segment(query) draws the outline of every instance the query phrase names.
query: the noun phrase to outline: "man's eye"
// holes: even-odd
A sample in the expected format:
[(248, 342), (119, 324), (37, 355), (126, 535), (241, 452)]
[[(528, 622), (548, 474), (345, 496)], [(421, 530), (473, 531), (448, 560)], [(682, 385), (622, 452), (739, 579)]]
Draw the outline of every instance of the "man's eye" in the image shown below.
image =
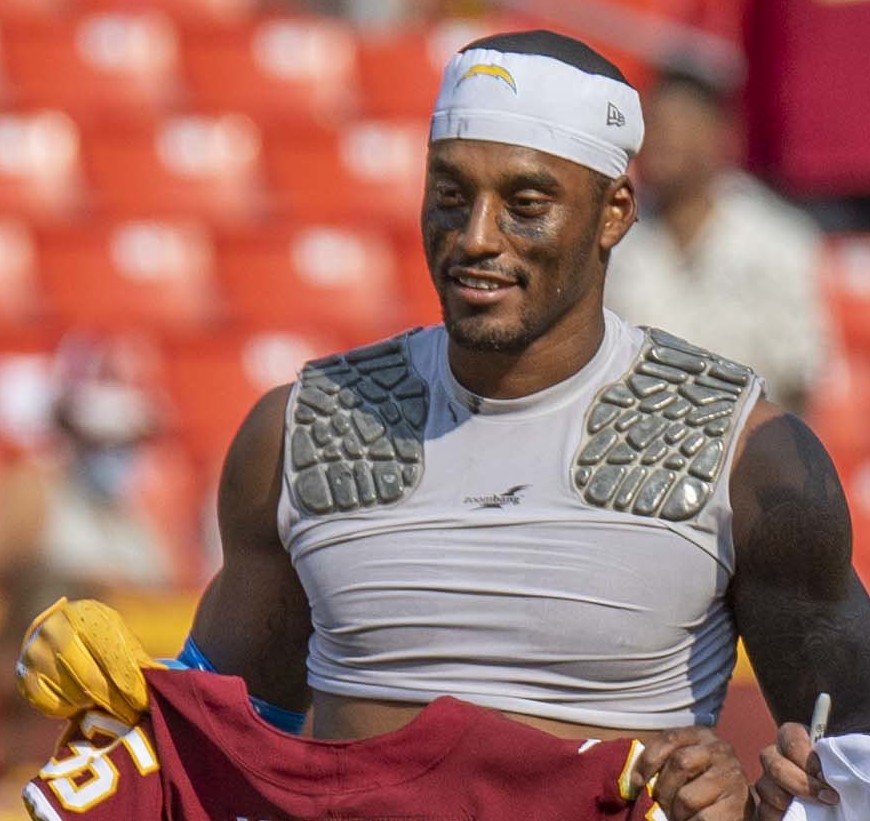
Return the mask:
[(463, 202), (461, 191), (457, 188), (450, 187), (450, 188), (445, 187), (436, 189), (436, 199), (439, 205), (443, 207), (459, 207)]
[(544, 213), (549, 206), (550, 200), (544, 197), (532, 195), (517, 195), (512, 198), (511, 207), (513, 211), (523, 216), (535, 216)]

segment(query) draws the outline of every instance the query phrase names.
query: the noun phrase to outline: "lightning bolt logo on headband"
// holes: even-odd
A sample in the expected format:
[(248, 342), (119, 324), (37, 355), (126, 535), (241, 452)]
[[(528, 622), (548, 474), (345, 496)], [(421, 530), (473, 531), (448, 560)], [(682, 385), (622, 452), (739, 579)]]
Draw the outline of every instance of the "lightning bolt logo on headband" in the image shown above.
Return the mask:
[[(430, 122), (430, 142), (453, 139), (491, 141), (533, 149), (586, 166), (614, 180), (624, 173), (643, 140), (643, 123), (639, 94), (625, 79), (618, 68), (583, 43), (545, 30), (493, 36), (476, 42), (454, 54), (445, 69)], [(489, 80), (472, 79), (486, 76)]]
[(489, 64), (475, 64), (468, 69), (460, 79), (460, 83), (468, 78), (479, 75), (490, 76), (505, 82), (512, 90), (516, 95), (517, 91), (516, 83), (511, 73), (506, 69), (500, 66)]

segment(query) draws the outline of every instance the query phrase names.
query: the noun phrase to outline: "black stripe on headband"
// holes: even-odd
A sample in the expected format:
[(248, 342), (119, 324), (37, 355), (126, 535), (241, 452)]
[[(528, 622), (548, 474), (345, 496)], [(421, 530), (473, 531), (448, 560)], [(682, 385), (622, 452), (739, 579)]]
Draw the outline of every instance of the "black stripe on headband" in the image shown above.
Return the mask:
[(460, 53), (473, 49), (490, 49), (503, 52), (546, 56), (570, 65), (588, 74), (599, 75), (630, 85), (618, 67), (590, 47), (578, 40), (546, 30), (536, 30), (492, 35), (477, 40), (462, 48)]

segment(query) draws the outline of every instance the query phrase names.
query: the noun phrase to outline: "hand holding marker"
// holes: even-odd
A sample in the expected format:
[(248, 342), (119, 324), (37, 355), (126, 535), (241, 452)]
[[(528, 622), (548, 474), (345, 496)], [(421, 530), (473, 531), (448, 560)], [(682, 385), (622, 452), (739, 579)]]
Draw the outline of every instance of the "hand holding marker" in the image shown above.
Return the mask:
[(811, 742), (815, 745), (825, 734), (830, 713), (831, 705), (831, 699), (829, 693), (820, 692), (816, 700), (811, 720), (810, 731), (810, 736)]

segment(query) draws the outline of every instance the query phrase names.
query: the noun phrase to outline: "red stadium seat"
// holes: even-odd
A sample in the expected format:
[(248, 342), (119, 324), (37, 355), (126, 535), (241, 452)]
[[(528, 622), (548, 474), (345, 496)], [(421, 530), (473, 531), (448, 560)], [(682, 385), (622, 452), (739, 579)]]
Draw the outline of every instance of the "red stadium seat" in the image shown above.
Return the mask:
[(218, 235), (216, 260), (221, 283), (233, 318), (249, 327), (291, 330), (316, 328), (349, 344), (357, 344), (400, 330), (407, 323), (403, 291), (398, 286), (399, 258), (388, 236), (365, 229), (355, 229), (350, 225), (312, 224)]
[(70, 11), (72, 0), (0, 0), (0, 24), (10, 21), (33, 20), (46, 20), (55, 19), (59, 16)]
[(321, 357), (339, 349), (344, 346), (324, 332), (304, 334), (285, 331), (196, 336), (177, 340), (169, 349), (168, 366), (168, 384), (175, 406), (178, 410), (182, 437), (202, 466), (209, 468), (223, 456), (230, 441), (242, 420), (259, 397), (276, 385), (294, 381), (301, 366), (307, 359)]
[(865, 422), (870, 411), (870, 359), (860, 356), (839, 353), (832, 356), (823, 376), (809, 397), (804, 415), (809, 424), (825, 445), (838, 468), (845, 472), (850, 471), (857, 463), (870, 458), (870, 429)]
[(283, 129), (264, 130), (264, 162), (269, 184), (276, 199), (295, 217), (308, 220), (365, 220), (386, 225), (417, 226), (425, 172), (425, 157), (428, 125), (423, 120), (368, 120), (354, 122), (338, 130), (299, 133)]
[(175, 21), (181, 24), (190, 24), (198, 26), (220, 24), (234, 24), (251, 16), (261, 4), (259, 0), (74, 0), (80, 8), (88, 10), (110, 11), (120, 8), (145, 8), (158, 10), (168, 15)]
[(37, 247), (32, 229), (26, 221), (11, 217), (0, 217), (0, 328), (7, 332), (35, 326), (45, 318), (45, 308), (38, 276)]
[(177, 38), (175, 28), (166, 16), (152, 10), (122, 11), (120, 7), (113, 11), (62, 17), (53, 20), (10, 22), (2, 27), (2, 50), (12, 103), (19, 106), (61, 108), (81, 120), (118, 115), (130, 117), (164, 110), (178, 101), (179, 87)]
[(202, 225), (194, 221), (117, 221), (76, 224), (40, 231), (39, 236), (39, 258), (48, 309), (55, 319), (67, 326), (114, 330), (137, 327), (156, 332), (179, 333), (210, 327), (219, 315), (219, 299), (213, 276), (213, 251), (210, 235)]
[(37, 221), (48, 221), (71, 216), (84, 206), (85, 187), (83, 183), (80, 147), (80, 132), (76, 124), (68, 116), (57, 110), (38, 110), (22, 112), (0, 112), (0, 213), (19, 215)]
[(458, 48), (479, 37), (492, 32), (493, 21), (448, 19), (433, 25), (415, 28), (393, 28), (360, 33), (359, 42), (359, 86), (361, 94), (362, 116), (377, 118), (416, 118), (428, 120), (436, 97), (444, 64)]
[(164, 217), (195, 216), (226, 223), (259, 219), (264, 205), (261, 188), (260, 135), (254, 123), (242, 115), (201, 116), (177, 114), (149, 123), (126, 122), (86, 132), (82, 147), (85, 170), (93, 192), (95, 205), (109, 214), (126, 217), (160, 216)]
[(187, 27), (183, 35), (182, 59), (192, 108), (208, 112), (233, 111), (247, 113), (262, 122), (333, 122), (344, 119), (355, 110), (356, 46), (352, 28), (338, 19), (262, 16), (235, 25), (219, 28)]
[(866, 356), (870, 355), (870, 235), (856, 234), (836, 237), (829, 242), (824, 268), (823, 289), (838, 332), (847, 351), (860, 352)]

